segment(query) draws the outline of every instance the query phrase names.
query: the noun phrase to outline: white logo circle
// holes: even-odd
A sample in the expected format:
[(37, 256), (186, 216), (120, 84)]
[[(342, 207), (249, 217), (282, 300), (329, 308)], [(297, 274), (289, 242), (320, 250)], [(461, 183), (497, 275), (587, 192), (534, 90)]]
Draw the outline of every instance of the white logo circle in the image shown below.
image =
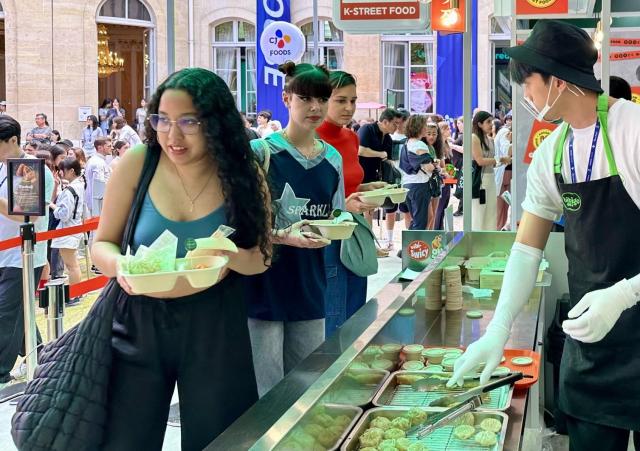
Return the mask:
[(260, 38), (260, 47), (265, 59), (268, 64), (277, 65), (282, 64), (288, 61), (299, 62), (304, 54), (306, 44), (304, 35), (298, 27), (288, 22), (277, 21), (271, 23), (265, 27)]

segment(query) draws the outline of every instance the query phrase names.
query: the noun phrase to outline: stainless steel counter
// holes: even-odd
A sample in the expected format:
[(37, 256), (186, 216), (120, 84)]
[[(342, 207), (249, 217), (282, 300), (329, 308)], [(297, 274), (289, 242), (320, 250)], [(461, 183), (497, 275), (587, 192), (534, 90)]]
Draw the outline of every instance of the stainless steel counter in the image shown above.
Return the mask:
[[(445, 252), (412, 282), (393, 281), (348, 321), (328, 340), (205, 449), (210, 450), (271, 450), (319, 399), (367, 345), (374, 343), (400, 342), (407, 343), (421, 343), (431, 346), (466, 346), (481, 336), (492, 316), (497, 298), (478, 300), (465, 298), (464, 309), (460, 311), (426, 311), (424, 305), (424, 283), (429, 274), (448, 256), (465, 256), (479, 245), (472, 240), (493, 243), (490, 250), (509, 250), (515, 234), (458, 234), (451, 237)], [(515, 322), (507, 348), (535, 349), (540, 301), (530, 301)], [(505, 450), (519, 450), (524, 425), (527, 395), (515, 393), (510, 408), (505, 412), (510, 416)], [(467, 319), (465, 310), (482, 310), (484, 315), (480, 320)]]

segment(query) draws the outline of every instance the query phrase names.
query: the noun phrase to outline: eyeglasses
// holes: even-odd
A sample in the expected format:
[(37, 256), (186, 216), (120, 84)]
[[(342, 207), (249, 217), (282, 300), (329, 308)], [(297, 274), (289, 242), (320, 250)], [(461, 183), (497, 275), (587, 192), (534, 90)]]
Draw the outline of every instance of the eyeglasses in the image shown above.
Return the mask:
[(200, 121), (193, 117), (184, 117), (174, 121), (171, 120), (165, 116), (157, 114), (150, 114), (148, 119), (152, 128), (156, 131), (162, 133), (168, 133), (170, 130), (173, 124), (176, 124), (183, 134), (189, 135), (198, 133), (201, 123)]

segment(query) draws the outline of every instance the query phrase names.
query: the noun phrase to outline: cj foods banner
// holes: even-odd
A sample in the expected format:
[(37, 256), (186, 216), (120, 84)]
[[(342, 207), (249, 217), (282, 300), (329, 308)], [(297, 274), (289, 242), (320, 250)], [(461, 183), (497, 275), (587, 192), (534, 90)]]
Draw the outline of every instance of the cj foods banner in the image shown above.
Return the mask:
[(302, 32), (296, 27), (290, 23), (290, 0), (257, 0), (257, 35), (259, 44), (257, 50), (257, 75), (256, 79), (257, 99), (257, 111), (270, 110), (273, 114), (273, 119), (278, 119), (284, 126), (288, 121), (288, 113), (282, 101), (282, 92), (284, 85), (284, 75), (278, 69), (278, 65), (288, 61), (298, 62), (304, 53), (305, 41)]
[(550, 14), (564, 14), (568, 13), (568, 0), (516, 0), (516, 14), (535, 14), (539, 15)]

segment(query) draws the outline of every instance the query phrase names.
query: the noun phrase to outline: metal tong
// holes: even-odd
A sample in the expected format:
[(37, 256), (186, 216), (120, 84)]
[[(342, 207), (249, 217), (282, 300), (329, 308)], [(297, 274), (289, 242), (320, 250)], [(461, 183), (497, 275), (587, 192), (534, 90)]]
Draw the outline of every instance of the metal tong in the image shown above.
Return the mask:
[(416, 431), (419, 439), (423, 438), (435, 430), (449, 423), (458, 417), (479, 407), (482, 403), (482, 394), (508, 384), (512, 384), (523, 378), (523, 372), (512, 373), (495, 381), (473, 388), (463, 393), (451, 396), (445, 396), (429, 403), (429, 407), (445, 407), (453, 405), (451, 408), (435, 416), (435, 422), (433, 417), (427, 420), (431, 423), (423, 426), (418, 425), (408, 431), (408, 435)]
[(461, 405), (456, 406), (434, 416), (433, 416), (428, 420), (432, 423), (425, 425), (416, 425), (407, 432), (407, 437), (415, 432), (418, 439), (424, 438), (435, 430), (448, 424), (460, 416), (466, 413), (474, 410), (482, 404), (481, 396), (477, 395)]
[[(412, 390), (420, 392), (427, 392), (432, 390), (435, 388), (440, 387), (446, 384), (448, 380), (440, 377), (429, 376), (425, 378), (418, 380), (412, 384)], [(480, 374), (473, 376), (464, 376), (464, 382), (468, 381), (479, 380), (481, 376)], [(504, 377), (513, 374), (517, 374), (513, 372), (508, 373), (492, 375), (490, 379), (495, 379)]]

